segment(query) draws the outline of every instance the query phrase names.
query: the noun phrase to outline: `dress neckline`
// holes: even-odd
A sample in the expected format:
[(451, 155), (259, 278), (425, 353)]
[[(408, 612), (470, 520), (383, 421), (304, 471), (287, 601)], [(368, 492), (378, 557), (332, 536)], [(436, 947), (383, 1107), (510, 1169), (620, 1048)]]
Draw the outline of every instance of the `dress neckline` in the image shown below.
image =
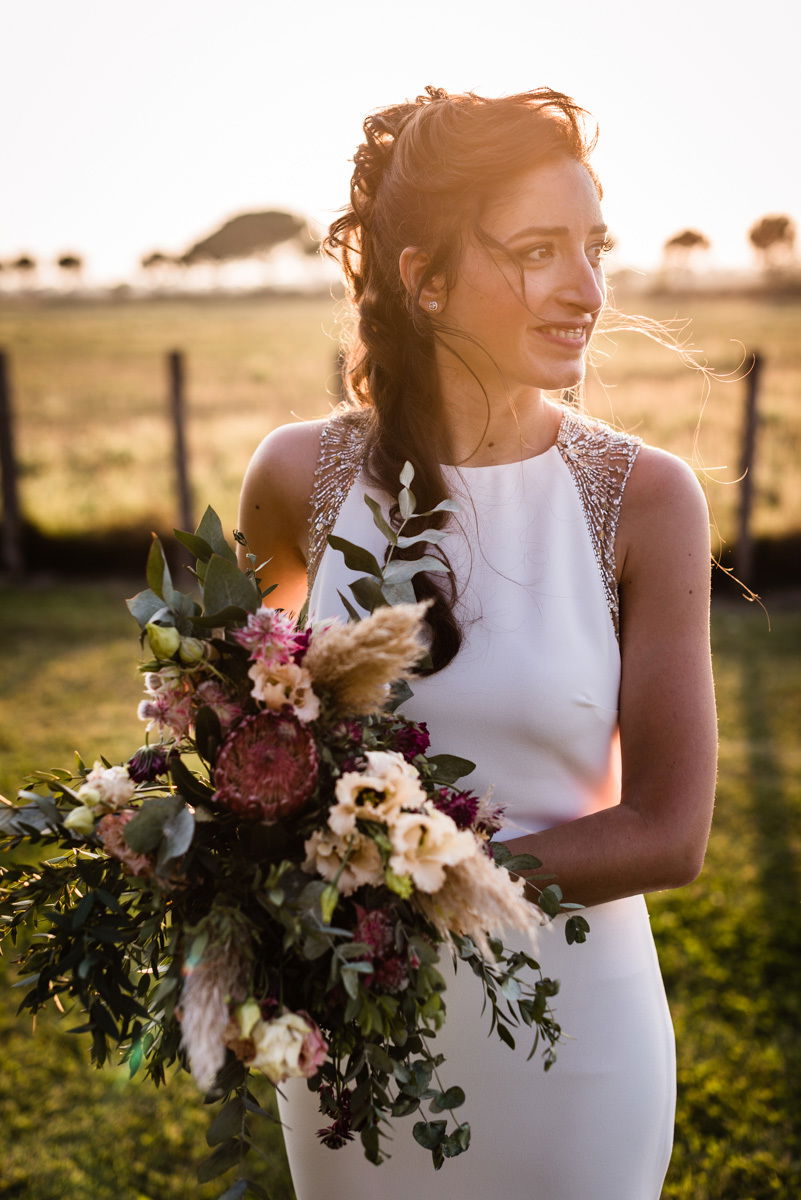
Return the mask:
[(570, 418), (570, 410), (565, 407), (562, 412), (556, 435), (555, 441), (544, 450), (536, 454), (502, 463), (478, 465), (468, 465), (440, 464), (443, 470), (457, 472), (468, 471), (472, 472), (489, 471), (497, 471), (512, 467), (519, 468), (535, 461), (545, 459), (555, 451), (560, 452), (564, 444)]

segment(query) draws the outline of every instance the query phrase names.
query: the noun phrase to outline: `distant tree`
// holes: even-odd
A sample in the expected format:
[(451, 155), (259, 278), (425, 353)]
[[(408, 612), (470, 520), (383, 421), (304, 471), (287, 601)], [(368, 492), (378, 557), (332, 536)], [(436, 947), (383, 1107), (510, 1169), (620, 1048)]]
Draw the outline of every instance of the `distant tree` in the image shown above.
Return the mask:
[(84, 265), (82, 257), (76, 254), (68, 253), (58, 257), (56, 264), (63, 274), (64, 278), (70, 282), (74, 282), (76, 285), (80, 283)]
[(145, 271), (154, 287), (162, 286), (166, 281), (170, 266), (174, 263), (174, 258), (158, 250), (144, 255), (140, 258), (140, 267)]
[(180, 258), (188, 266), (203, 263), (219, 264), (226, 261), (255, 258), (266, 259), (275, 246), (297, 238), (305, 226), (305, 221), (294, 214), (282, 211), (268, 210), (241, 214), (228, 221), (212, 234), (191, 246)]
[(794, 257), (796, 226), (788, 215), (766, 215), (751, 226), (748, 236), (758, 260), (764, 269), (768, 271), (778, 269), (789, 264)]
[(17, 259), (12, 261), (9, 265), (12, 270), (16, 272), (20, 288), (34, 283), (37, 270), (37, 261), (27, 254), (22, 254)]
[(695, 229), (687, 228), (666, 240), (663, 249), (665, 266), (669, 268), (676, 268), (687, 270), (691, 267), (693, 260), (701, 253), (708, 251), (711, 245), (709, 239), (701, 232)]

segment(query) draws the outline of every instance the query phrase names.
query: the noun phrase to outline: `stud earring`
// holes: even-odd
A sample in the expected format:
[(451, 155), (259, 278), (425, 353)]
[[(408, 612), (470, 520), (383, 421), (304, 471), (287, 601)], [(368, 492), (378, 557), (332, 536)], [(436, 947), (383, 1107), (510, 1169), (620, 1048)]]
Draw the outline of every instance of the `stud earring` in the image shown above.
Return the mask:
[(433, 312), (437, 311), (439, 306), (438, 301), (434, 300), (430, 300), (427, 307), (429, 311)]

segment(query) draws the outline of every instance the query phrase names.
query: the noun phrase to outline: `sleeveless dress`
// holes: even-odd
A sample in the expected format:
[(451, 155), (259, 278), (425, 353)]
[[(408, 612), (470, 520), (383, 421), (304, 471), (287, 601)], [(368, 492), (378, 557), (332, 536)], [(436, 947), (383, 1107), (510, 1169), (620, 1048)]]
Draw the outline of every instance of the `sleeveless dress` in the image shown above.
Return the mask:
[[(428, 725), (434, 752), (456, 753), (478, 763), (464, 784), (507, 805), (502, 839), (538, 831), (620, 802), (620, 764), (617, 711), (620, 676), (613, 538), (625, 483), (638, 449), (637, 441), (565, 408), (555, 446), (540, 455), (511, 464), (444, 470), (459, 507), (444, 545), (459, 586), (458, 614), (465, 638), (456, 659), (437, 675), (417, 681), (401, 712)], [(561, 917), (541, 931), (538, 957), (545, 975), (561, 980), (553, 1007), (567, 1039), (558, 1046), (556, 1064), (545, 1074), (538, 1052), (526, 1062), (532, 1039), (521, 1029), (514, 1052), (489, 1033), (489, 1015), (482, 1012), (483, 991), (470, 970), (453, 968), (446, 953), (440, 964), (446, 979), (447, 1020), (434, 1045), (446, 1055), (442, 1085), (462, 1085), (467, 1100), (456, 1116), (472, 1124), (469, 1150), (434, 1172), (429, 1154), (412, 1140), (411, 1125), (419, 1116), (397, 1119), (385, 1147), (392, 1157), (377, 1168), (365, 1160), (358, 1139), (335, 1152), (320, 1145), (314, 1133), (325, 1122), (303, 1080), (288, 1080), (279, 1103), (297, 1200), (651, 1200), (658, 1200), (671, 1153), (675, 1098), (675, 1060), (672, 1028), (644, 899), (637, 895), (590, 908), (588, 942), (567, 946)], [(388, 505), (361, 474), (363, 439), (358, 415), (334, 416), (324, 428), (312, 507), (310, 615), (346, 617), (338, 595), (355, 576), (325, 543), (330, 531), (381, 554), (385, 546), (363, 497), (368, 493)]]

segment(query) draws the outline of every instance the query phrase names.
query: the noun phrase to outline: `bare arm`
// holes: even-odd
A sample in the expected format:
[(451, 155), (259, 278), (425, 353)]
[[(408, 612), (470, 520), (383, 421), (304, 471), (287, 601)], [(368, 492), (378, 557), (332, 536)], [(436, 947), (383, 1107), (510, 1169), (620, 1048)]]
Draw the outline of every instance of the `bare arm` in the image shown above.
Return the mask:
[(266, 601), (271, 607), (280, 607), (295, 613), (300, 611), (306, 596), (306, 566), (311, 493), (318, 452), (322, 421), (310, 421), (279, 427), (265, 438), (255, 452), (247, 469), (241, 490), (238, 524), (247, 541), (247, 548), (238, 547), (240, 565), (247, 566), (245, 555), (248, 551), (256, 556), (258, 566), (269, 559), (268, 565), (259, 572), (263, 585), (277, 585)]
[(716, 773), (716, 724), (709, 644), (709, 543), (707, 510), (703, 494), (690, 470), (670, 455), (646, 447), (640, 453), (624, 495), (617, 549), (620, 570), (622, 673), (620, 699), (620, 725), (623, 775), (621, 805), (506, 843), (514, 853), (530, 852), (543, 862), (542, 874), (555, 876), (566, 898), (589, 906), (629, 895), (683, 885), (693, 880), (701, 870), (711, 819)]

